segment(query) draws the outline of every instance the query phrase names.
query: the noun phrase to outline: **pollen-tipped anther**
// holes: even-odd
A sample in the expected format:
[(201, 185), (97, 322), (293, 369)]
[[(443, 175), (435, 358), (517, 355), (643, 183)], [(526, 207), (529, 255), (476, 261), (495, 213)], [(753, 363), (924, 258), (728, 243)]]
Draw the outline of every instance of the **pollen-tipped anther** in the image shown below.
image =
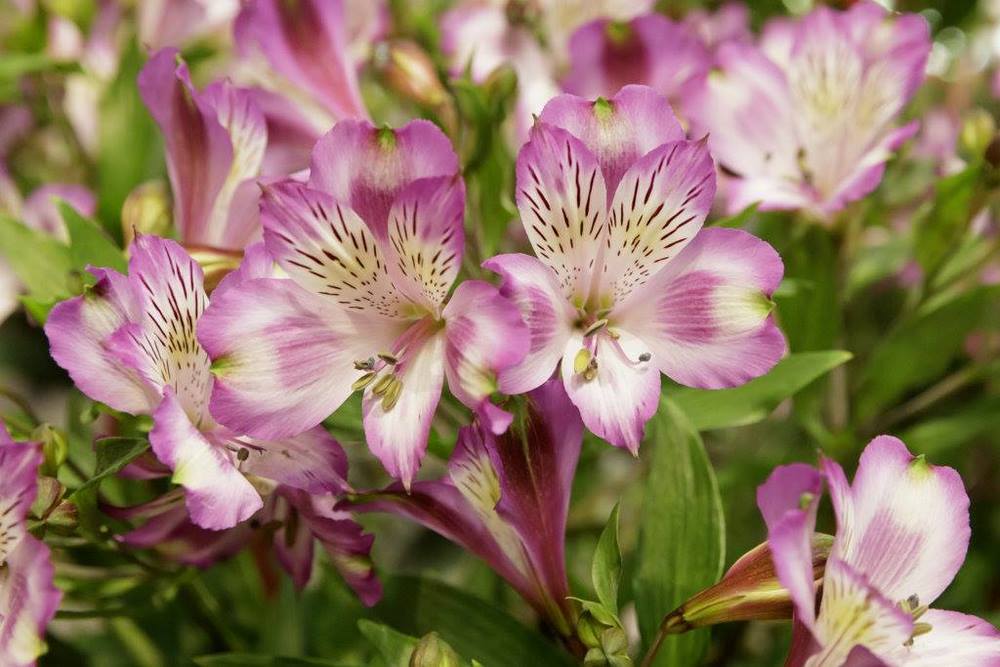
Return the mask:
[(608, 319), (600, 319), (591, 324), (584, 332), (584, 337), (589, 337), (603, 328), (608, 324)]
[(352, 391), (357, 391), (362, 390), (368, 386), (375, 379), (377, 375), (375, 372), (367, 372), (352, 383)]

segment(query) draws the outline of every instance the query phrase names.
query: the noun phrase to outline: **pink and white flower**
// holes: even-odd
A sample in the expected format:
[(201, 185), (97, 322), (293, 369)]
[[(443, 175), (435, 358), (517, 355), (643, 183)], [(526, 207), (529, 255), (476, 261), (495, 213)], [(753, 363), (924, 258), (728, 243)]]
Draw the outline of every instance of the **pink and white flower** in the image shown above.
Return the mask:
[(90, 269), (98, 281), (82, 295), (56, 305), (45, 326), (52, 356), (86, 395), (117, 410), (154, 418), (149, 440), (156, 457), (173, 472), (173, 481), (184, 487), (188, 511), (194, 524), (210, 530), (229, 528), (253, 515), (263, 507), (262, 495), (279, 483), (317, 494), (342, 491), (345, 482), (337, 471), (337, 462), (344, 457), (339, 444), (322, 428), (307, 429), (280, 439), (251, 438), (218, 424), (207, 411), (212, 385), (209, 357), (195, 338), (195, 329), (208, 303), (200, 266), (175, 242), (151, 236), (139, 236), (133, 245), (128, 277), (110, 269)]
[(824, 218), (871, 192), (879, 184), (887, 161), (899, 145), (917, 131), (917, 122), (897, 127), (895, 121), (922, 81), (930, 46), (928, 24), (919, 14), (891, 15), (874, 2), (862, 0), (843, 13), (821, 6), (800, 20), (776, 19), (767, 25), (757, 46), (728, 41), (716, 51), (717, 69), (700, 78), (685, 97), (685, 112), (697, 129), (709, 133), (711, 149), (721, 164), (738, 177), (726, 192), (730, 210), (737, 211), (757, 201), (765, 209), (800, 209)]
[(497, 373), (521, 360), (527, 347), (527, 332), (517, 310), (488, 283), (467, 280), (447, 297), (460, 268), (464, 247), (464, 189), (455, 155), (445, 135), (427, 121), (413, 121), (399, 130), (379, 129), (364, 121), (341, 121), (314, 147), (309, 184), (287, 181), (268, 187), (262, 201), (265, 247), (291, 279), (252, 279), (214, 299), (199, 327), (199, 338), (213, 359), (216, 379), (211, 408), (217, 419), (235, 429), (267, 438), (285, 437), (316, 425), (341, 405), (353, 391), (364, 390), (364, 424), (368, 445), (390, 474), (409, 485), (419, 465), (445, 378), (452, 393), (466, 405), (481, 412), (497, 430), (505, 429), (510, 417), (489, 402)]
[(517, 160), (517, 206), (536, 257), (519, 254), (500, 255), (483, 264), (503, 276), (502, 293), (516, 301), (531, 332), (531, 347), (523, 362), (500, 373), (500, 391), (520, 394), (544, 383), (558, 366), (568, 393), (590, 430), (613, 444), (637, 452), (646, 421), (654, 414), (660, 398), (660, 372), (685, 385), (708, 388), (732, 387), (767, 372), (785, 352), (785, 342), (772, 317), (769, 297), (784, 275), (782, 261), (768, 244), (739, 229), (701, 229), (715, 196), (715, 168), (704, 141), (687, 141), (666, 100), (648, 87), (626, 86), (613, 99), (592, 101), (569, 95), (559, 96), (547, 104)]
[(481, 423), (461, 428), (445, 479), (415, 482), (408, 491), (398, 483), (384, 490), (353, 495), (341, 503), (355, 511), (392, 513), (412, 519), (452, 541), (484, 560), (562, 633), (570, 633), (572, 614), (568, 598), (570, 594), (565, 568), (565, 531), (573, 477), (581, 449), (583, 429), (577, 412), (557, 380), (551, 381), (527, 395), (527, 416), (524, 423), (497, 437)]
[[(796, 627), (788, 666), (837, 667), (844, 665), (882, 665), (893, 667), (948, 665), (1000, 666), (1000, 633), (986, 621), (969, 615), (929, 607), (948, 586), (964, 561), (970, 538), (969, 500), (957, 471), (927, 463), (923, 456), (914, 457), (899, 439), (880, 435), (863, 451), (853, 483), (849, 484), (840, 465), (824, 457), (818, 470), (802, 463), (778, 467), (758, 490), (758, 504), (768, 526), (768, 540), (780, 581), (791, 592)], [(816, 514), (824, 483), (829, 489), (838, 523), (834, 543), (823, 574), (821, 600), (818, 606), (810, 544), (815, 530)]]
[(38, 443), (19, 443), (12, 440), (5, 427), (0, 423), (0, 539), (0, 664), (11, 667), (27, 667), (35, 665), (37, 659), (45, 650), (44, 634), (60, 603), (62, 594), (53, 584), (54, 571), (49, 548), (42, 542), (28, 533), (27, 524), (30, 508), (36, 497), (38, 469), (44, 458)]

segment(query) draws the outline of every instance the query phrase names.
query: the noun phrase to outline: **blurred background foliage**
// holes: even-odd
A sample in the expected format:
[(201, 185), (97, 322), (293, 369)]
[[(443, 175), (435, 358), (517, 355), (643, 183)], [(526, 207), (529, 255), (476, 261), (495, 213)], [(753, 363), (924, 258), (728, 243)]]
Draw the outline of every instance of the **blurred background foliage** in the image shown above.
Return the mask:
[[(845, 350), (851, 354), (828, 358), (823, 375), (794, 374), (750, 401), (740, 394), (714, 402), (669, 386), (664, 390), (699, 428), (716, 474), (725, 522), (723, 560), (727, 565), (766, 537), (753, 494), (772, 468), (780, 463), (814, 460), (818, 449), (851, 467), (867, 440), (879, 433), (899, 434), (913, 451), (960, 470), (972, 500), (972, 542), (966, 564), (939, 604), (1000, 622), (1000, 366), (1000, 285), (980, 278), (998, 257), (997, 235), (978, 233), (971, 221), (985, 207), (995, 225), (999, 159), (983, 160), (999, 109), (977, 48), (1000, 41), (995, 3), (971, 0), (900, 1), (896, 9), (923, 13), (936, 36), (929, 80), (908, 112), (915, 119), (943, 106), (962, 116), (962, 170), (942, 178), (931, 161), (905, 152), (892, 162), (877, 193), (847, 209), (831, 230), (789, 214), (746, 213), (733, 221), (772, 242), (786, 262), (786, 278), (777, 295), (778, 316), (793, 353)], [(60, 550), (59, 584), (68, 592), (41, 665), (154, 666), (191, 665), (191, 657), (225, 652), (289, 656), (322, 656), (329, 661), (258, 662), (238, 657), (201, 660), (202, 665), (393, 664), (392, 647), (412, 640), (357, 621), (371, 619), (413, 638), (435, 630), (456, 648), (472, 646), (498, 664), (544, 664), (538, 637), (516, 621), (534, 623), (525, 605), (487, 568), (437, 536), (393, 518), (365, 515), (363, 523), (377, 535), (373, 557), (387, 585), (386, 599), (372, 610), (363, 608), (335, 575), (320, 576), (300, 595), (262, 547), (203, 572), (122, 550), (110, 536), (121, 527), (81, 508), (81, 520), (93, 539), (68, 534), (51, 540)], [(22, 194), (51, 181), (87, 183), (96, 190), (102, 235), (93, 229), (74, 240), (74, 251), (41, 236), (22, 238), (8, 225), (0, 225), (0, 244), (15, 267), (27, 260), (9, 249), (31, 247), (32, 255), (50, 252), (20, 311), (0, 326), (0, 409), (6, 422), (26, 433), (47, 422), (66, 435), (69, 464), (59, 471), (67, 487), (80, 484), (97, 464), (91, 438), (100, 413), (49, 359), (44, 336), (34, 322), (52, 302), (77, 291), (83, 265), (102, 254), (102, 242), (122, 242), (121, 206), (135, 186), (165, 176), (161, 139), (134, 86), (146, 52), (131, 33), (119, 67), (98, 89), (101, 122), (91, 137), (74, 132), (61, 101), (84, 66), (47, 55), (46, 16), (59, 13), (85, 29), (94, 18), (94, 3), (83, 0), (48, 0), (23, 20), (0, 2), (0, 102), (28, 105), (35, 122), (14, 139), (5, 164)], [(403, 102), (378, 65), (364, 70), (363, 93), (375, 120), (396, 123), (414, 115), (428, 115), (455, 136), (469, 185), (470, 273), (484, 257), (511, 246), (513, 153), (499, 131), (517, 82), (502, 72), (482, 86), (454, 79), (447, 84), (455, 108), (446, 112), (425, 100)], [(626, 573), (622, 601), (644, 594), (631, 589), (638, 541), (637, 508), (650, 498), (646, 478), (657, 457), (646, 449), (639, 461), (588, 436), (576, 479), (569, 526), (567, 558), (573, 591), (591, 596), (590, 560), (611, 509), (621, 498), (621, 537)], [(782, 665), (789, 629), (783, 622), (718, 626), (711, 634), (705, 665)], [(361, 488), (383, 484), (386, 478), (359, 440), (359, 408), (350, 403), (327, 422), (352, 457), (352, 483)], [(437, 55), (435, 17), (450, 3), (391, 1), (394, 28)], [(203, 40), (183, 52), (199, 82), (211, 79), (221, 50), (217, 41)], [(811, 0), (750, 0), (755, 28), (774, 15), (807, 11)], [(149, 499), (150, 488), (109, 477), (100, 489), (105, 499), (121, 504)], [(454, 439), (453, 424), (435, 428), (429, 475), (439, 474)], [(667, 0), (656, 7), (673, 18), (714, 3)]]

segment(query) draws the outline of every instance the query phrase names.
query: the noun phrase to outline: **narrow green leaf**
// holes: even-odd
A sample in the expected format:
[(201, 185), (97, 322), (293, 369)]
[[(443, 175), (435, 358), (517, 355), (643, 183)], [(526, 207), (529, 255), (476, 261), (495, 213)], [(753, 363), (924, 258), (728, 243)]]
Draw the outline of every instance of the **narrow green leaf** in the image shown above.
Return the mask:
[(149, 443), (146, 439), (113, 437), (98, 440), (96, 444), (96, 463), (94, 475), (74, 491), (73, 497), (95, 487), (104, 479), (119, 472), (132, 461), (149, 449)]
[(407, 667), (414, 649), (418, 643), (418, 639), (399, 632), (385, 625), (367, 620), (362, 619), (358, 621), (358, 627), (361, 633), (377, 650), (387, 667)]
[(745, 208), (741, 211), (733, 215), (710, 222), (709, 224), (716, 227), (743, 228), (755, 217), (759, 204), (755, 203)]
[(385, 594), (382, 601), (374, 609), (377, 618), (400, 632), (420, 637), (434, 630), (466, 660), (479, 660), (485, 667), (521, 667), (525, 665), (568, 666), (574, 664), (570, 656), (537, 633), (528, 629), (505, 612), (486, 601), (440, 582), (418, 577), (394, 577), (385, 582)]
[(122, 250), (112, 241), (98, 223), (79, 214), (73, 207), (61, 201), (58, 206), (70, 238), (70, 256), (73, 267), (82, 271), (89, 265), (112, 268), (123, 273), (127, 271), (127, 261)]
[(959, 244), (967, 229), (973, 213), (972, 206), (982, 174), (982, 165), (976, 164), (958, 173), (940, 180), (936, 186), (934, 202), (927, 214), (919, 220), (915, 227), (915, 256), (928, 278), (932, 278), (945, 261)]
[(225, 653), (198, 657), (193, 659), (194, 664), (200, 667), (349, 667), (346, 663), (328, 660), (309, 658), (270, 656), (241, 653)]
[(1000, 429), (1000, 397), (988, 396), (945, 416), (925, 420), (904, 432), (901, 437), (913, 452), (936, 456), (965, 444), (972, 440), (994, 434)]
[(619, 515), (620, 503), (617, 502), (599, 539), (592, 564), (592, 581), (599, 600), (605, 608), (617, 615), (618, 611), (618, 597), (622, 568), (622, 561), (619, 543)]
[(670, 393), (671, 400), (686, 414), (696, 429), (703, 431), (747, 425), (763, 420), (782, 402), (830, 371), (851, 359), (851, 353), (837, 350), (816, 352), (806, 352), (790, 355), (781, 361), (767, 374), (736, 388), (717, 390), (704, 390), (689, 388), (680, 388)]
[(14, 272), (25, 285), (33, 301), (43, 303), (64, 299), (71, 295), (68, 279), (72, 266), (68, 247), (64, 245), (54, 238), (40, 231), (32, 229), (9, 217), (0, 215), (0, 254), (8, 261)]
[[(696, 592), (716, 582), (722, 573), (724, 554), (724, 520), (721, 501), (714, 472), (699, 435), (684, 413), (671, 401), (664, 399), (657, 414), (650, 422), (643, 450), (649, 462), (640, 522), (640, 534), (633, 585), (640, 632), (645, 648), (651, 643), (664, 616)], [(708, 630), (700, 630), (686, 634), (666, 637), (653, 664), (662, 667), (690, 667), (698, 664), (708, 644)]]

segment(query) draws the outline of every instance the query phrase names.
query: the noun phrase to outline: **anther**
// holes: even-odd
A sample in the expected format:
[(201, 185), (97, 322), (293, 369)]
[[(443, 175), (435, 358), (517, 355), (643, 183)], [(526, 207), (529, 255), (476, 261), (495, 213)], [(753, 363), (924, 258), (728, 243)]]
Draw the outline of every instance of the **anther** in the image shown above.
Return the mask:
[(362, 390), (370, 384), (375, 379), (377, 374), (374, 372), (367, 372), (352, 383), (352, 391)]
[(394, 379), (394, 375), (382, 375), (372, 388), (372, 393), (379, 396), (384, 394), (392, 383)]
[(382, 396), (382, 401), (381, 403), (383, 411), (388, 412), (396, 405), (401, 394), (403, 386), (402, 382), (394, 376), (390, 385)]
[(639, 355), (638, 360), (641, 362), (646, 362), (650, 361), (651, 357), (651, 353), (649, 352), (644, 352)]
[(237, 458), (239, 462), (245, 462), (249, 457), (250, 452), (246, 447), (241, 447), (237, 453)]
[(367, 359), (354, 361), (354, 369), (361, 371), (369, 371), (374, 370), (375, 360), (372, 356)]
[(378, 358), (384, 361), (390, 365), (396, 365), (398, 362), (398, 358), (390, 353), (378, 353)]
[(577, 353), (574, 359), (574, 372), (577, 374), (582, 374), (588, 369), (592, 356), (590, 351), (586, 348), (581, 348)]
[(592, 335), (601, 329), (605, 327), (608, 323), (608, 319), (600, 319), (591, 324), (584, 332), (583, 335), (584, 337), (588, 337)]
[(800, 494), (799, 505), (800, 509), (804, 510), (808, 508), (815, 498), (814, 494), (807, 492)]
[(596, 378), (598, 369), (597, 359), (592, 358), (589, 363), (587, 367), (582, 374), (585, 381), (591, 381)]

